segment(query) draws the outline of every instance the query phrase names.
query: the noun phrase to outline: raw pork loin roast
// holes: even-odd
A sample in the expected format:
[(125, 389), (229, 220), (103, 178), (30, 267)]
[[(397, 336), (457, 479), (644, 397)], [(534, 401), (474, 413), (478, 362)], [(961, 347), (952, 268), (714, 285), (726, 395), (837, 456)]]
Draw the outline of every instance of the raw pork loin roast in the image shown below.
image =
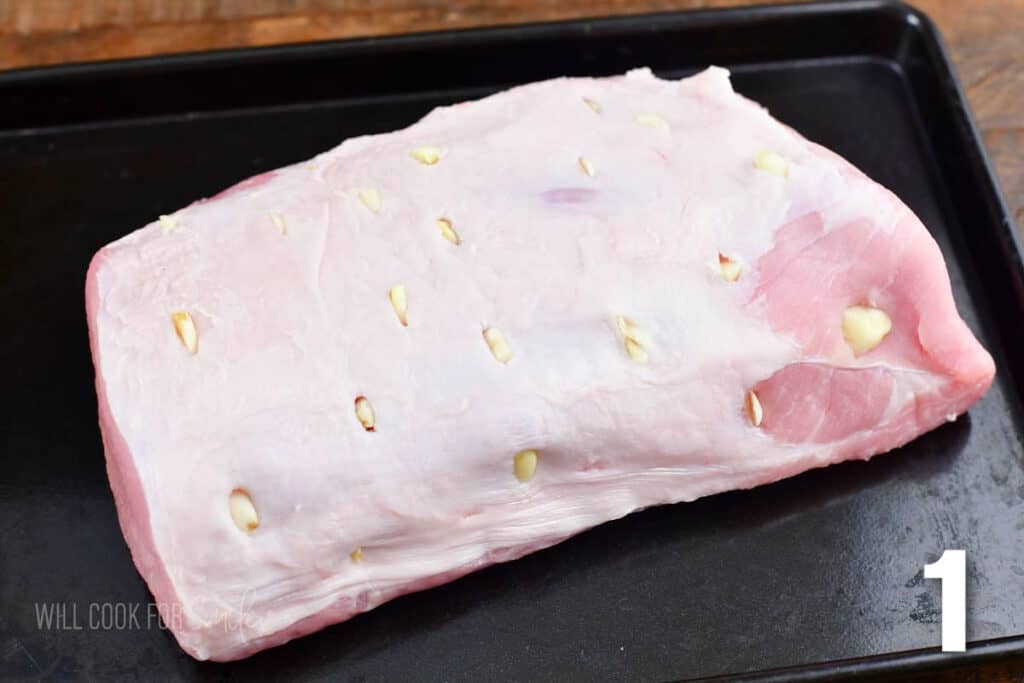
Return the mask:
[(520, 87), (474, 102), (438, 109), (404, 131), (351, 139), (307, 162), (260, 175), (154, 222), (98, 251), (87, 274), (86, 299), (107, 468), (122, 527), (135, 561), (181, 646), (197, 659), (233, 660), (354, 616), (386, 601), (534, 551), (641, 508), (765, 484), (815, 467), (889, 451), (967, 410), (991, 385), (995, 365), (957, 313), (941, 253), (923, 225), (901, 201), (838, 156), (802, 137), (732, 90), (726, 70), (714, 67), (683, 81), (662, 81), (643, 68), (620, 77), (559, 79)]

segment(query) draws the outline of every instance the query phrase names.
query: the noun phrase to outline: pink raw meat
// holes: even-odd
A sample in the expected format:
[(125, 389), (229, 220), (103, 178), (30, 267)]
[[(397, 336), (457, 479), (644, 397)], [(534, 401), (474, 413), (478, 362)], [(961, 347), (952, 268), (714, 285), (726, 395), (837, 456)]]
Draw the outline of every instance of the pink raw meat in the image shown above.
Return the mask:
[[(969, 408), (992, 383), (994, 363), (957, 314), (940, 251), (918, 219), (896, 197), (834, 154), (807, 141), (731, 90), (726, 70), (713, 68), (683, 81), (662, 81), (642, 69), (609, 79), (561, 79), (521, 87), (479, 101), (438, 109), (407, 130), (350, 140), (312, 160), (256, 178), (155, 222), (100, 250), (88, 271), (86, 300), (109, 477), (131, 553), (181, 646), (198, 659), (233, 660), (355, 615), (401, 594), (433, 586), (495, 562), (510, 560), (644, 507), (764, 484), (811, 468), (891, 450)], [(859, 305), (889, 317), (891, 332), (870, 326), (868, 347), (855, 354), (843, 317)], [(194, 350), (187, 347), (189, 319), (198, 337)], [(187, 312), (180, 337), (171, 315)], [(405, 307), (388, 297), (404, 285)]]

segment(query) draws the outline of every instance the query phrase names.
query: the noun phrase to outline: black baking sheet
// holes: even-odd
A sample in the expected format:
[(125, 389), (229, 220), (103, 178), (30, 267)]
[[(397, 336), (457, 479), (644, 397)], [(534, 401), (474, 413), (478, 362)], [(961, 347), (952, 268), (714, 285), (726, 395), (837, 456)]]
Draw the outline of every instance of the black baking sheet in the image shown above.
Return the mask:
[[(879, 1), (645, 16), (196, 55), (0, 74), (0, 445), (0, 676), (42, 678), (372, 680), (492, 681), (669, 680), (775, 671), (778, 680), (886, 673), (1024, 652), (1024, 427), (1020, 401), (1024, 375), (1024, 278), (1011, 227), (936, 33), (926, 18), (903, 6)], [(996, 358), (999, 379), (986, 397), (965, 417), (869, 463), (845, 463), (763, 488), (650, 510), (601, 526), (551, 549), (394, 602), (333, 628), (232, 665), (199, 664), (183, 654), (155, 619), (117, 524), (99, 437), (83, 302), (84, 273), (93, 251), (156, 217), (261, 171), (307, 158), (350, 136), (407, 126), (436, 105), (476, 97), (513, 84), (565, 74), (604, 75), (647, 64), (662, 76), (681, 77), (711, 62), (732, 67), (735, 87), (808, 137), (839, 152), (906, 201), (934, 234), (946, 256), (959, 309)], [(922, 567), (948, 548), (967, 549), (969, 651), (964, 655), (940, 655), (940, 586), (922, 579)]]

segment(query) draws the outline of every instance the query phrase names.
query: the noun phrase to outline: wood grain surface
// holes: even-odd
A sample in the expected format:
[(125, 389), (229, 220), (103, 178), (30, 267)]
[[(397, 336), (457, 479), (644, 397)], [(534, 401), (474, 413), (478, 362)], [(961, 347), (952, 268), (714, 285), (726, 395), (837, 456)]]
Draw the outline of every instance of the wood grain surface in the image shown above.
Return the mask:
[[(0, 69), (247, 46), (264, 45), (619, 14), (771, 3), (779, 0), (369, 0), (0, 0)], [(950, 49), (1019, 233), (1024, 240), (1024, 0), (911, 0), (937, 23)], [(1024, 661), (994, 664), (907, 679), (915, 682), (1024, 682)]]

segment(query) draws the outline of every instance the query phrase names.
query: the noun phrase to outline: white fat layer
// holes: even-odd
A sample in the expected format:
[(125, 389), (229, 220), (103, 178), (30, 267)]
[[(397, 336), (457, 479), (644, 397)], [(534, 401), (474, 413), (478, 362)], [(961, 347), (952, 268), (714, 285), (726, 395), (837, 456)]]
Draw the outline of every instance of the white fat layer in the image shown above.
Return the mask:
[[(720, 251), (748, 266), (773, 247), (777, 227), (807, 212), (822, 211), (827, 231), (870, 213), (877, 225), (889, 230), (905, 207), (842, 160), (802, 138), (732, 91), (726, 70), (713, 68), (684, 81), (661, 81), (644, 69), (611, 79), (560, 79), (437, 110), (407, 130), (355, 139), (273, 176), (172, 214), (173, 232), (157, 222), (109, 246), (99, 278), (96, 336), (110, 410), (137, 468), (157, 550), (182, 606), (178, 637), (202, 656), (221, 658), (331, 607), (341, 619), (427, 582), (550, 544), (636, 509), (762, 483), (842, 457), (844, 445), (778, 444), (747, 422), (742, 403), (748, 388), (801, 356), (794, 341), (773, 331), (754, 299), (750, 277), (726, 284), (713, 269)], [(893, 367), (897, 382), (886, 417), (943, 380), (926, 372)], [(237, 487), (250, 493), (261, 524), (250, 534), (239, 532), (228, 513), (228, 494)], [(647, 363), (631, 360), (612, 321), (623, 314), (645, 329)], [(185, 353), (168, 320), (173, 310), (190, 311), (199, 334), (198, 354)], [(536, 475), (525, 485), (512, 476), (512, 455), (528, 447), (540, 452)], [(503, 331), (513, 355), (507, 365), (494, 361), (481, 334), (490, 325)], [(786, 178), (754, 169), (753, 159), (761, 149), (772, 149), (790, 163)], [(386, 294), (398, 282), (408, 293), (408, 328), (398, 324)], [(373, 404), (376, 431), (366, 432), (354, 415), (354, 399), (363, 394)], [(435, 166), (415, 162), (409, 151), (426, 144), (447, 150)], [(442, 239), (435, 224), (439, 217), (451, 218), (462, 244)], [(369, 187), (380, 192), (379, 212), (367, 210), (357, 195)], [(642, 113), (657, 113), (666, 126), (639, 125)], [(591, 178), (579, 170), (582, 155), (598, 170)]]

